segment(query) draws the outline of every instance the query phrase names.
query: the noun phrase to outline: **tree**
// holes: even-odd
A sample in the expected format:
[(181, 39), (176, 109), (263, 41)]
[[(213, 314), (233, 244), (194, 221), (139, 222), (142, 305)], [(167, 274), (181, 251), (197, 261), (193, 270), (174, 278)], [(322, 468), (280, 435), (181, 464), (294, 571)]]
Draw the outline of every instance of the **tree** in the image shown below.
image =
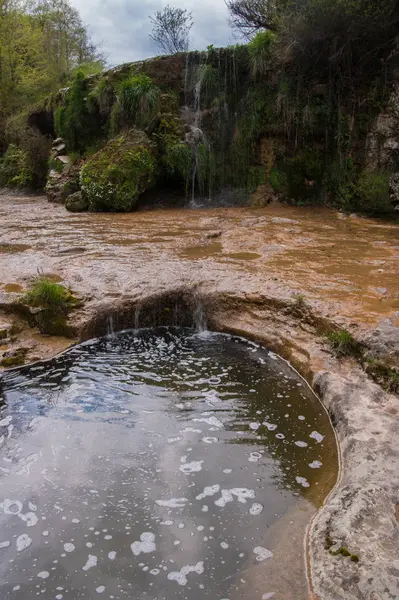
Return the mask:
[(248, 38), (252, 37), (257, 31), (263, 29), (275, 32), (277, 28), (276, 24), (277, 6), (275, 0), (226, 0), (226, 5), (230, 13), (230, 25), (241, 35)]
[(149, 17), (153, 27), (149, 37), (155, 47), (167, 54), (173, 54), (179, 52), (184, 52), (188, 51), (189, 45), (189, 34), (193, 24), (193, 20), (191, 11), (167, 5), (162, 11), (157, 11), (154, 17)]

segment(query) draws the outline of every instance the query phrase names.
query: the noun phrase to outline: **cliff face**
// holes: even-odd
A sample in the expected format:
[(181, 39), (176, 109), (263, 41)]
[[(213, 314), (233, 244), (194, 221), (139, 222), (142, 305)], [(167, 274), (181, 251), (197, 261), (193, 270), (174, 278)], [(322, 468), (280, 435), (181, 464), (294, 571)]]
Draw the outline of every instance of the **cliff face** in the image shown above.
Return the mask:
[(226, 49), (211, 49), (205, 53), (196, 52), (166, 56), (120, 66), (99, 76), (91, 77), (65, 90), (18, 121), (14, 119), (8, 127), (10, 141), (21, 145), (21, 125), (46, 139), (60, 134), (66, 138), (68, 152), (77, 151), (87, 159), (121, 131), (135, 127), (144, 131), (156, 148), (158, 190), (169, 189), (190, 199), (209, 199), (216, 204), (224, 201), (262, 205), (279, 198), (297, 203), (330, 204), (345, 209), (377, 213), (389, 212), (399, 201), (399, 76), (395, 68), (397, 57), (389, 58), (383, 80), (368, 81), (355, 97), (348, 95), (337, 98), (335, 86), (314, 76), (305, 78), (292, 67), (279, 64), (273, 58), (256, 73), (245, 45)]

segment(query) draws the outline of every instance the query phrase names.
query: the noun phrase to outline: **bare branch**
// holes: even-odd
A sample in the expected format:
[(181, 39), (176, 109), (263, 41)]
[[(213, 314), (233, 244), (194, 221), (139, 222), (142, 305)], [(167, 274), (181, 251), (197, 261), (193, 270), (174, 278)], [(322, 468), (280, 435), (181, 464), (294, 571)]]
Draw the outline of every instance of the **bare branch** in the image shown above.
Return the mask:
[(154, 16), (150, 18), (153, 28), (149, 37), (155, 47), (164, 53), (171, 54), (188, 51), (189, 47), (189, 34), (193, 24), (193, 20), (191, 11), (167, 5), (162, 11), (157, 11)]

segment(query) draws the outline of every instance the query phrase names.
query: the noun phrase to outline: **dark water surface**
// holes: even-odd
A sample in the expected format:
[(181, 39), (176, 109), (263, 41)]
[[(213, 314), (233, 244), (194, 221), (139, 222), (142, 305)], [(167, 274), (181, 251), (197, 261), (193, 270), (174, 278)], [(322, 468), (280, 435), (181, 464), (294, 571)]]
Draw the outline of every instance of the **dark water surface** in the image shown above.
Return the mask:
[(0, 600), (35, 598), (69, 600), (97, 598), (159, 600), (185, 599), (236, 600), (300, 600), (308, 596), (303, 561), (303, 533), (307, 521), (336, 481), (337, 455), (334, 433), (322, 405), (298, 375), (280, 358), (260, 347), (235, 337), (181, 329), (130, 331), (80, 345), (52, 361), (4, 374), (0, 399)]

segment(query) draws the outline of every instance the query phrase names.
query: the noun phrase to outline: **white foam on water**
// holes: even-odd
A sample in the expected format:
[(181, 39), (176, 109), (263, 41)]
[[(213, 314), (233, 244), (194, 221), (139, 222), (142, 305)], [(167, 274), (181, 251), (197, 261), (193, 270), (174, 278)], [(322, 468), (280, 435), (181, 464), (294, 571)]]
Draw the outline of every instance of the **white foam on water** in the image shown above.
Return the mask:
[(198, 527), (197, 525), (197, 529), (198, 531), (202, 531), (204, 530), (204, 526), (203, 525), (199, 525)]
[(319, 443), (320, 443), (324, 440), (324, 436), (317, 432), (318, 431), (314, 431), (310, 434), (310, 438), (316, 439), (315, 440)]
[(9, 425), (12, 421), (12, 416), (8, 416), (1, 420), (0, 421), (0, 427), (3, 426), (5, 427)]
[(182, 433), (190, 432), (194, 433), (198, 433), (201, 434), (203, 430), (191, 427), (186, 427), (183, 429), (179, 431)]
[(183, 439), (181, 436), (176, 436), (178, 437), (172, 437), (167, 439), (168, 444), (169, 443), (172, 443), (180, 441)]
[(232, 473), (232, 469), (230, 469), (226, 468), (228, 469), (223, 469), (223, 473), (228, 474)]
[(196, 565), (192, 566), (188, 565), (181, 568), (180, 571), (169, 572), (167, 578), (171, 581), (176, 581), (179, 585), (184, 586), (187, 584), (187, 576), (191, 573), (196, 573), (200, 575), (204, 573), (204, 563), (199, 561)]
[(220, 485), (216, 484), (214, 485), (205, 487), (202, 493), (197, 496), (196, 495), (196, 500), (201, 500), (207, 497), (210, 497), (214, 495), (220, 491)]
[(62, 600), (63, 596), (62, 594), (57, 594), (55, 597), (56, 600)]
[(74, 524), (80, 523), (80, 520), (76, 518), (73, 518), (72, 521), (72, 523), (76, 523)]
[(319, 461), (316, 460), (309, 464), (309, 467), (313, 469), (317, 469), (322, 467), (322, 463)]
[(110, 540), (112, 539), (112, 535), (108, 535), (110, 534), (104, 536), (105, 541), (106, 540)]
[(74, 551), (75, 550), (75, 546), (74, 544), (69, 542), (64, 544), (64, 548), (65, 552), (70, 553)]
[(255, 430), (257, 430), (261, 427), (261, 423), (255, 422), (251, 422), (249, 426), (251, 430), (257, 431)]
[(203, 422), (213, 427), (219, 428), (223, 428), (224, 426), (222, 421), (221, 421), (217, 418), (213, 416), (212, 416), (208, 418), (197, 418), (193, 419), (193, 422)]
[(23, 506), (22, 502), (18, 500), (13, 500), (6, 498), (0, 505), (3, 509), (5, 514), (10, 515), (18, 515), (21, 513)]
[(221, 542), (220, 547), (221, 545), (222, 549), (226, 549), (229, 548), (229, 544), (225, 542)]
[(197, 472), (201, 471), (203, 467), (202, 466), (204, 463), (203, 459), (202, 461), (193, 461), (189, 463), (185, 463), (180, 466), (179, 469), (182, 472), (186, 474)]
[(38, 518), (36, 514), (33, 512), (29, 512), (25, 514), (20, 513), (19, 515), (18, 513), (18, 517), (25, 522), (26, 522), (27, 527), (32, 527), (36, 526), (38, 522)]
[(42, 571), (38, 573), (37, 576), (42, 579), (47, 579), (49, 577), (50, 573), (47, 571)]
[(285, 439), (285, 438), (284, 434), (280, 433), (279, 433), (274, 436), (278, 439)]
[(165, 521), (161, 521), (160, 524), (163, 525), (170, 526), (174, 524), (174, 521), (172, 520), (167, 520)]
[(155, 569), (150, 570), (150, 574), (155, 576), (159, 574), (160, 572), (161, 571), (157, 568), (153, 568)]
[(264, 420), (263, 425), (266, 426), (269, 431), (273, 431), (277, 429), (277, 425), (275, 424), (270, 423)]
[(201, 510), (203, 511), (201, 512), (207, 512), (209, 511), (209, 507), (207, 505), (203, 505)]
[(95, 591), (99, 594), (102, 594), (105, 590), (105, 586), (102, 585), (102, 586), (97, 587)]
[(36, 510), (37, 512), (37, 506), (31, 502), (29, 502), (28, 505), (30, 510), (35, 512)]
[(111, 560), (115, 560), (116, 556), (116, 551), (110, 551), (108, 554), (108, 558)]
[(45, 538), (46, 537), (49, 535), (49, 531), (47, 530), (46, 530), (42, 532), (42, 534)]
[(21, 585), (20, 587), (20, 585), (15, 585), (17, 586), (14, 586), (12, 591), (16, 591), (20, 590)]
[(0, 542), (0, 549), (6, 548), (10, 547), (11, 543), (10, 541), (3, 541), (5, 542)]
[(28, 548), (32, 543), (32, 539), (26, 534), (23, 534), (17, 538), (16, 543), (16, 548), (18, 552), (20, 552)]
[(304, 447), (308, 447), (308, 444), (306, 442), (302, 441), (296, 441), (294, 442), (296, 446), (304, 448)]
[(250, 462), (256, 462), (263, 457), (262, 456), (259, 452), (251, 452), (249, 457), (248, 460)]
[(251, 489), (245, 488), (232, 488), (230, 489), (222, 489), (221, 494), (221, 498), (215, 501), (215, 505), (221, 507), (225, 507), (226, 504), (233, 501), (235, 495), (239, 503), (246, 503), (248, 499), (255, 499), (255, 491)]
[(303, 487), (305, 488), (309, 488), (310, 486), (306, 478), (302, 477), (296, 477), (296, 481)]
[(305, 417), (306, 416), (300, 415), (299, 414), (298, 419), (302, 421), (306, 420)]
[(187, 498), (172, 498), (169, 500), (158, 500), (155, 502), (158, 506), (170, 508), (183, 508), (188, 501)]
[(210, 444), (217, 443), (219, 440), (219, 438), (215, 437), (205, 437), (201, 440), (205, 443)]
[(253, 503), (250, 509), (249, 508), (249, 513), (253, 516), (255, 516), (260, 515), (263, 511), (264, 507), (262, 504), (258, 503)]
[(264, 561), (273, 557), (273, 552), (261, 546), (258, 546), (254, 548), (253, 552), (256, 556), (256, 561), (260, 562)]
[(84, 567), (82, 567), (82, 570), (87, 571), (91, 568), (95, 567), (96, 566), (98, 561), (97, 556), (89, 554), (88, 557), (88, 559)]
[(275, 597), (275, 592), (269, 592), (271, 593), (267, 593), (262, 596), (262, 600), (268, 600), (272, 598), (274, 595)]
[(142, 553), (151, 553), (155, 552), (156, 548), (155, 539), (155, 535), (150, 532), (145, 532), (140, 535), (140, 541), (136, 541), (131, 545), (131, 549), (134, 555), (138, 556)]

